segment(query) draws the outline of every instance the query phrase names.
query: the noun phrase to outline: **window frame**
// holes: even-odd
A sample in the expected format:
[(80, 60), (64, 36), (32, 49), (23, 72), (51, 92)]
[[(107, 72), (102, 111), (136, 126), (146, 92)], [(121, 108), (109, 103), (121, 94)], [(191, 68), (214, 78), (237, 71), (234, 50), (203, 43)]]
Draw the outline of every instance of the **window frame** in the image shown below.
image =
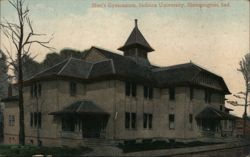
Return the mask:
[(137, 93), (137, 84), (136, 83), (132, 83), (131, 86), (131, 95), (134, 97), (136, 97)]
[(125, 116), (124, 120), (125, 124), (124, 127), (125, 125), (125, 129), (136, 129), (137, 127), (137, 116), (136, 112), (125, 112)]
[(174, 101), (176, 98), (175, 94), (176, 95), (175, 87), (174, 89), (174, 87), (170, 87), (169, 90), (169, 99), (170, 101)]
[(129, 112), (125, 112), (125, 129), (130, 129), (130, 122), (131, 124), (130, 113)]
[[(175, 114), (169, 114), (169, 128), (170, 130), (174, 130), (175, 128)], [(174, 125), (171, 125), (172, 124)]]
[(33, 127), (34, 121), (34, 116), (33, 118), (34, 114), (32, 111), (30, 114), (30, 127)]
[(137, 84), (136, 83), (132, 83), (127, 81), (125, 83), (125, 95), (127, 96), (131, 96), (136, 97), (137, 95)]
[(146, 129), (152, 129), (153, 127), (153, 114), (151, 113), (143, 113), (143, 128)]
[(137, 116), (135, 112), (131, 112), (131, 129), (136, 129), (137, 127)]

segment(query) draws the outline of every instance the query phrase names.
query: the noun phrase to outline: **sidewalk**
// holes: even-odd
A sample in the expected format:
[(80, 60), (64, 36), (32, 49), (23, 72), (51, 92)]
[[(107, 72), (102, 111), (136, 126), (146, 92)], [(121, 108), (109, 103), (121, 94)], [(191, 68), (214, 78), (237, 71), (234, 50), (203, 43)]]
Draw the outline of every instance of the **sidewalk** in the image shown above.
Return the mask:
[(239, 141), (237, 142), (233, 142), (222, 144), (211, 145), (205, 146), (192, 147), (182, 148), (168, 149), (152, 150), (136, 152), (127, 153), (123, 153), (122, 150), (116, 147), (112, 146), (93, 147), (94, 150), (92, 152), (82, 155), (85, 156), (150, 156), (154, 157), (161, 156), (167, 156), (180, 155), (193, 153), (206, 152), (220, 150), (233, 148), (237, 148), (246, 146), (250, 146), (250, 141)]

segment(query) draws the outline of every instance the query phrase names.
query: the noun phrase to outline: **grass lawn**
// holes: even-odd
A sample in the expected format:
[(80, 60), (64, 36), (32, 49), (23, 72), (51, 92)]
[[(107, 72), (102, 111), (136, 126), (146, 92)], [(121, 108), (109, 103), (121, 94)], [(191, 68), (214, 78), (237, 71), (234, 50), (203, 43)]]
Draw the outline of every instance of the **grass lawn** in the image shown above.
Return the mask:
[(54, 156), (52, 157), (59, 156), (78, 156), (84, 153), (92, 151), (92, 149), (85, 147), (72, 148), (66, 147), (42, 147), (27, 145), (23, 146), (19, 145), (0, 145), (0, 155), (13, 156), (31, 156), (35, 154), (52, 155)]
[(151, 142), (133, 143), (120, 144), (119, 143), (118, 148), (122, 149), (124, 153), (133, 152), (149, 150), (169, 149), (178, 148), (191, 147), (202, 146), (216, 144), (220, 144), (218, 143), (214, 143), (202, 142), (198, 141), (186, 143), (180, 142), (175, 142), (157, 141), (153, 141), (155, 142)]

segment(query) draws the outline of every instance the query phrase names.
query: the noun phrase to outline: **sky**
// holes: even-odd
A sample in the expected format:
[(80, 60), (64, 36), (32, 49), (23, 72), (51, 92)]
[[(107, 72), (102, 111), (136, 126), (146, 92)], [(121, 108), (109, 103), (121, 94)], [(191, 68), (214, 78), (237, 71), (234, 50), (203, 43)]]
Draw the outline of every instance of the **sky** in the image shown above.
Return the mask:
[[(46, 40), (53, 36), (53, 39), (49, 45), (55, 48), (57, 53), (64, 48), (70, 48), (78, 50), (85, 50), (92, 46), (96, 46), (110, 50), (122, 54), (116, 49), (124, 44), (128, 37), (134, 26), (134, 19), (138, 19), (138, 26), (144, 36), (148, 42), (156, 51), (149, 53), (149, 59), (152, 64), (163, 66), (185, 63), (191, 61), (223, 77), (231, 92), (234, 94), (244, 90), (244, 84), (242, 74), (236, 70), (239, 68), (239, 62), (244, 55), (250, 52), (249, 33), (249, 0), (206, 0), (200, 1), (196, 0), (169, 0), (161, 1), (157, 0), (153, 1), (147, 0), (142, 1), (132, 0), (123, 1), (121, 0), (92, 0), (26, 0), (24, 4), (29, 6), (30, 14), (34, 31), (38, 33), (46, 33), (47, 37), (42, 37), (41, 40)], [(6, 0), (1, 0), (1, 20), (17, 21), (16, 12)], [(35, 55), (37, 55), (36, 60), (41, 61), (50, 50), (43, 48), (38, 45), (32, 45), (31, 52)], [(235, 110), (231, 113), (241, 116), (243, 112), (243, 107), (234, 107), (228, 104), (226, 106)], [(12, 47), (4, 36), (1, 34), (0, 46)], [(231, 96), (226, 96), (230, 100), (236, 100)]]

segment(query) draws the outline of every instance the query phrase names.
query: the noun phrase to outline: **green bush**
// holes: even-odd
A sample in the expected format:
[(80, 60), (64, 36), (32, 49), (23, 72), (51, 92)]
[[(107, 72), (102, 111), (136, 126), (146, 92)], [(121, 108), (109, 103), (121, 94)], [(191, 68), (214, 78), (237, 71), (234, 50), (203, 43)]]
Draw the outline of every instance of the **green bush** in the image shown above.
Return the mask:
[(29, 145), (22, 146), (20, 145), (0, 145), (0, 155), (13, 156), (31, 156), (35, 154), (51, 155), (56, 156), (75, 156), (80, 155), (86, 152), (92, 151), (90, 148), (84, 147), (71, 148), (67, 147), (40, 147)]
[(123, 144), (118, 144), (118, 147), (122, 149), (124, 153), (131, 152), (143, 151), (148, 150), (154, 150), (165, 149), (180, 148), (189, 147), (202, 146), (214, 144), (220, 144), (218, 143), (213, 143), (197, 141), (190, 142), (186, 143), (182, 142), (177, 142), (173, 140), (170, 140), (169, 142), (161, 140), (157, 140), (159, 141), (146, 141), (148, 142), (143, 141), (142, 143), (131, 143), (127, 142)]

